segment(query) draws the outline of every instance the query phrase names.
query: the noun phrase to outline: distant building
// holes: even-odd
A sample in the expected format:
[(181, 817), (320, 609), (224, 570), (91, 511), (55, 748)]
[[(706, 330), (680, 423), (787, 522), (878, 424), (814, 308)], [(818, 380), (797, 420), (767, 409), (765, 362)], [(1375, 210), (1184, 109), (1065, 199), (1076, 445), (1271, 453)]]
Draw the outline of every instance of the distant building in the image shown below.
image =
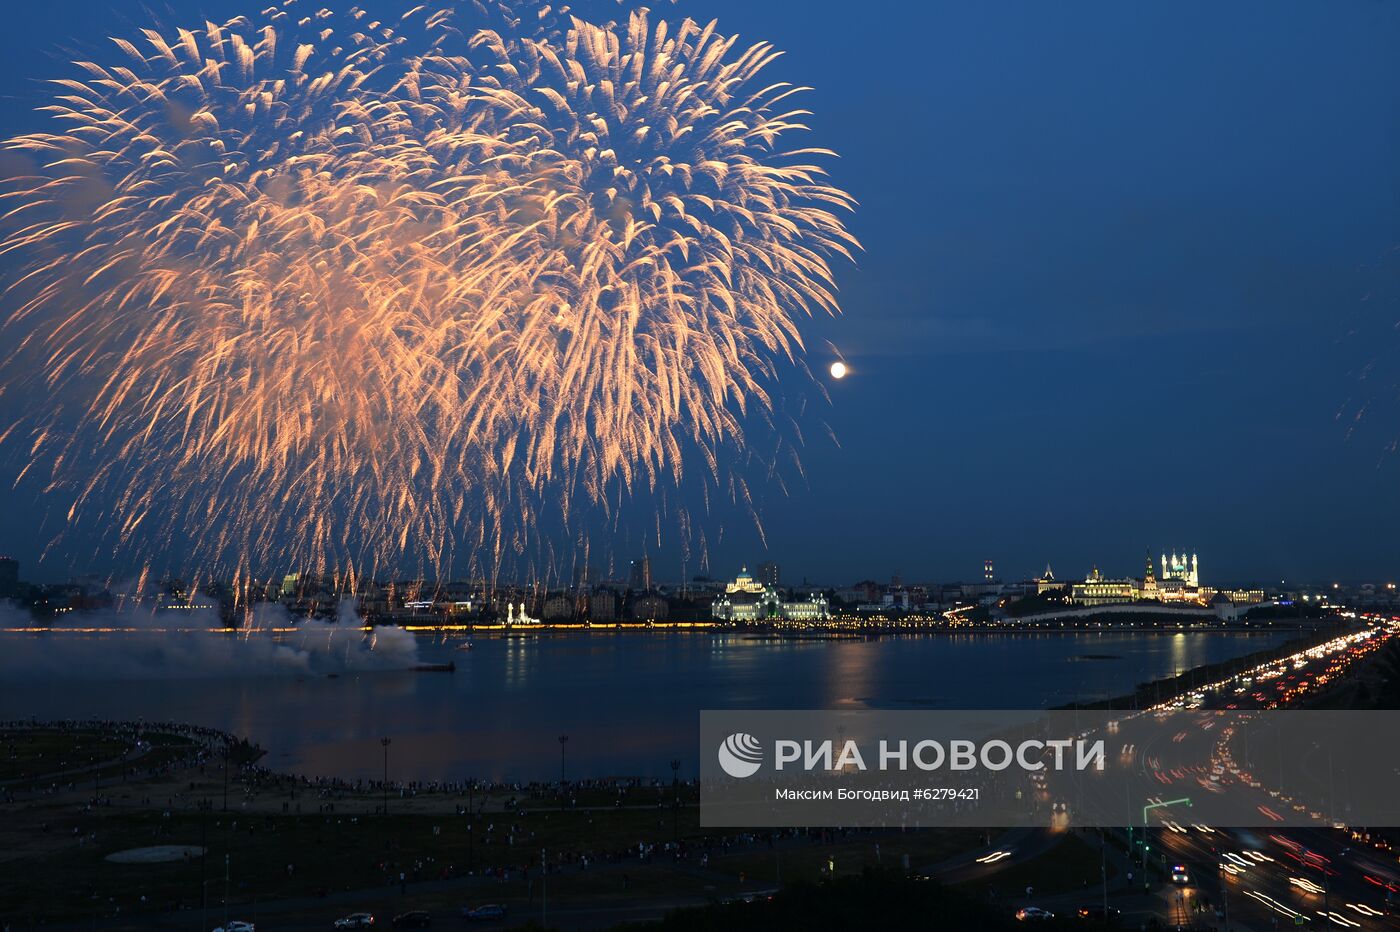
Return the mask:
[(712, 614), (716, 620), (737, 623), (751, 623), (765, 621), (821, 621), (830, 617), (829, 605), (825, 596), (813, 593), (807, 600), (784, 600), (777, 588), (756, 580), (744, 567), (734, 581), (727, 586), (724, 593), (716, 598), (712, 606)]
[(617, 597), (613, 591), (605, 589), (593, 591), (589, 598), (588, 616), (591, 621), (600, 622), (609, 622), (617, 620), (618, 612), (618, 606)]
[(1156, 579), (1152, 561), (1148, 553), (1145, 562), (1145, 574), (1137, 598), (1141, 600), (1153, 600), (1160, 601), (1162, 594)]
[[(1169, 558), (1164, 554), (1161, 559), (1162, 575), (1159, 579), (1150, 556), (1146, 559), (1144, 575), (1141, 579), (1127, 578), (1108, 579), (1095, 567), (1083, 582), (1072, 585), (1070, 590), (1071, 602), (1088, 606), (1144, 601), (1158, 601), (1166, 603), (1188, 603), (1206, 606), (1211, 604), (1216, 590), (1199, 585), (1199, 563), (1197, 555), (1173, 554)], [(1262, 602), (1262, 591), (1258, 597)]]
[(546, 620), (561, 620), (571, 618), (574, 613), (574, 605), (573, 600), (564, 595), (555, 595), (544, 602), (542, 616)]
[(1200, 588), (1198, 556), (1194, 553), (1188, 558), (1184, 552), (1179, 555), (1173, 551), (1169, 562), (1167, 554), (1161, 554), (1161, 581), (1166, 582), (1170, 581), (1183, 583), (1189, 587)]
[(9, 557), (0, 557), (0, 599), (15, 598), (19, 593), (19, 562)]
[(757, 566), (756, 579), (764, 585), (775, 589), (781, 587), (781, 576), (779, 563), (772, 561), (765, 561)]
[(1226, 593), (1217, 593), (1210, 602), (1210, 607), (1217, 617), (1224, 621), (1233, 621), (1238, 620), (1242, 613), (1241, 608)]
[(994, 561), (990, 559), (984, 560), (984, 582), (988, 584), (995, 582), (996, 576), (995, 574)]
[(852, 605), (876, 601), (879, 596), (880, 588), (875, 582), (867, 580), (836, 591), (835, 595), (838, 600), (848, 605)]
[(1037, 595), (1042, 595), (1049, 591), (1061, 589), (1065, 588), (1065, 584), (1055, 578), (1051, 565), (1047, 563), (1044, 574), (1039, 578), (1035, 580)]
[(1074, 584), (1071, 591), (1071, 601), (1078, 604), (1090, 606), (1130, 602), (1135, 600), (1140, 589), (1137, 581), (1129, 578), (1114, 579), (1106, 578), (1095, 565), (1083, 582)]
[(634, 600), (632, 605), (631, 614), (635, 620), (665, 620), (669, 615), (669, 601), (657, 595), (646, 595)]
[(648, 555), (630, 562), (629, 587), (633, 592), (642, 592), (649, 591), (652, 587), (652, 577), (650, 559)]

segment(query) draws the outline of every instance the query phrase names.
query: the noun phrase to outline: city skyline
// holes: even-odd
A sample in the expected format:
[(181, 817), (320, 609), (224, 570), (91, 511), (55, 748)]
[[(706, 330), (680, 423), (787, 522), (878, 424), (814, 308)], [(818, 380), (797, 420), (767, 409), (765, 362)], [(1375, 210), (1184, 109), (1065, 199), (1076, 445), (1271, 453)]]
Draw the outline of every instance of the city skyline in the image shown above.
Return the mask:
[[(928, 573), (908, 573), (901, 566), (863, 573), (846, 571), (843, 575), (817, 577), (797, 569), (790, 574), (770, 554), (762, 561), (740, 560), (726, 567), (670, 574), (654, 567), (649, 556), (623, 561), (607, 572), (594, 565), (578, 565), (559, 573), (533, 577), (446, 575), (440, 577), (390, 573), (360, 578), (360, 582), (378, 585), (408, 582), (436, 585), (464, 583), (511, 588), (541, 588), (548, 591), (586, 590), (592, 588), (618, 588), (639, 592), (661, 589), (680, 591), (697, 584), (722, 584), (736, 573), (746, 573), (775, 589), (789, 590), (809, 588), (832, 589), (867, 582), (892, 589), (929, 585), (1047, 583), (1046, 572), (1053, 572), (1053, 581), (1066, 586), (1097, 576), (1104, 579), (1144, 579), (1143, 562), (1120, 554), (1107, 560), (1095, 560), (1080, 569), (1052, 559), (1044, 562), (1039, 570), (1016, 568), (1002, 574), (996, 560), (967, 561), (967, 569)], [(1166, 552), (1154, 556), (1149, 549), (1146, 559), (1152, 574), (1161, 579), (1189, 580), (1190, 584), (1231, 586), (1254, 585), (1324, 589), (1331, 586), (1395, 585), (1400, 574), (1318, 575), (1293, 577), (1250, 577), (1216, 573), (1212, 561), (1209, 574), (1199, 570), (1198, 554), (1190, 553), (1188, 562), (1169, 565)], [(141, 585), (158, 587), (165, 580), (227, 585), (230, 579), (202, 568), (181, 571), (153, 569), (114, 574), (87, 571), (52, 577), (21, 570), (22, 561), (0, 552), (0, 583), (22, 582), (35, 585), (94, 585), (125, 590)], [(290, 568), (250, 580), (252, 585), (283, 584), (303, 574)]]
[[(772, 39), (788, 51), (774, 75), (811, 85), (814, 137), (841, 150), (832, 176), (862, 203), (851, 224), (866, 251), (838, 274), (843, 316), (810, 321), (807, 362), (820, 374), (838, 356), (851, 370), (843, 380), (821, 379), (832, 403), (809, 399), (801, 473), (765, 482), (760, 461), (750, 470), (761, 535), (742, 505), (672, 501), (659, 523), (660, 503), (643, 495), (617, 521), (585, 528), (596, 550), (621, 565), (646, 548), (663, 576), (709, 571), (775, 558), (800, 577), (975, 577), (983, 553), (1033, 574), (1048, 559), (1075, 572), (1153, 542), (1188, 539), (1210, 554), (1213, 571), (1237, 579), (1385, 578), (1396, 553), (1381, 529), (1397, 517), (1400, 464), (1387, 452), (1397, 415), (1390, 393), (1396, 345), (1400, 139), (1386, 114), (1400, 106), (1389, 53), (1400, 39), (1400, 11), (1384, 4), (1323, 12), (1306, 4), (1245, 4), (1214, 12), (1211, 30), (1154, 10), (1127, 11), (1101, 2), (1067, 14), (1020, 3), (1010, 12), (920, 6), (893, 35), (879, 21), (794, 13), (796, 6), (717, 0), (704, 8), (728, 30)], [(140, 569), (98, 537), (101, 521), (70, 533), (40, 562), (71, 501), (30, 478), (15, 488), (24, 446), (9, 438), (0, 464), (1, 547), (47, 578)], [(65, 9), (24, 7), (1, 45), (14, 88), (0, 103), (0, 116), (14, 133), (42, 127), (40, 79), (69, 73), (52, 46), (72, 40), (85, 55), (108, 56), (106, 36), (133, 32), (127, 16), (95, 7), (79, 38)], [(882, 48), (895, 43), (874, 71), (833, 66), (852, 50)], [(684, 559), (677, 538), (677, 503), (706, 540)], [(12, 393), (0, 398), (0, 417), (12, 421), (26, 400)], [(209, 16), (243, 11), (234, 0), (207, 3)], [(1302, 55), (1328, 64), (1301, 74), (1293, 66)], [(172, 21), (193, 12), (174, 2)]]

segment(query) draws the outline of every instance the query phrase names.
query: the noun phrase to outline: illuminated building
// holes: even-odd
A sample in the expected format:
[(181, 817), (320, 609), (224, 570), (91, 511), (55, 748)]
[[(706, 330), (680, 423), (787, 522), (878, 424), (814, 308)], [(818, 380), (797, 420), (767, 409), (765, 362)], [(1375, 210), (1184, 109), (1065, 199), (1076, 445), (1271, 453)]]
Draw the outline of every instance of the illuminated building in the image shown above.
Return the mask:
[(808, 599), (800, 601), (784, 600), (777, 587), (755, 580), (745, 567), (713, 603), (712, 612), (715, 620), (736, 623), (752, 623), (766, 621), (824, 621), (830, 617), (829, 605), (824, 595), (812, 594)]
[(1159, 601), (1165, 603), (1188, 603), (1208, 605), (1216, 590), (1199, 586), (1199, 563), (1197, 555), (1173, 554), (1169, 557), (1163, 553), (1161, 560), (1162, 574), (1158, 579), (1150, 554), (1146, 560), (1144, 576), (1141, 580), (1130, 578), (1108, 579), (1095, 567), (1084, 581), (1071, 586), (1071, 602), (1088, 606), (1141, 601)]
[(1137, 598), (1143, 600), (1161, 600), (1161, 592), (1157, 583), (1150, 554), (1148, 554), (1145, 563), (1145, 574)]
[(1035, 580), (1036, 584), (1036, 592), (1038, 596), (1050, 591), (1064, 588), (1064, 583), (1056, 579), (1051, 566), (1047, 563), (1043, 576)]
[(517, 615), (516, 607), (513, 603), (507, 602), (507, 614), (506, 625), (532, 625), (539, 624), (540, 619), (530, 617), (527, 612), (525, 603), (523, 599), (519, 605), (519, 610)]
[(1199, 575), (1198, 558), (1196, 554), (1191, 554), (1189, 558), (1184, 552), (1178, 555), (1174, 550), (1169, 560), (1165, 552), (1161, 557), (1161, 581), (1175, 581), (1183, 583), (1188, 587), (1199, 588)]
[(1134, 601), (1141, 589), (1137, 581), (1129, 578), (1111, 579), (1105, 577), (1095, 565), (1083, 582), (1074, 584), (1071, 591), (1071, 601), (1086, 606), (1102, 605)]

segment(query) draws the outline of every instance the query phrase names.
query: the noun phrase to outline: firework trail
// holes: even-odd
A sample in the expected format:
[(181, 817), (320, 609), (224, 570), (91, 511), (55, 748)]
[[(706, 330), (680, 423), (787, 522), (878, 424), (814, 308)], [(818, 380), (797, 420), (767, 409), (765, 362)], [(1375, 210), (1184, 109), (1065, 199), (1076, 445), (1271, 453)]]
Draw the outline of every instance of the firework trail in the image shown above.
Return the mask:
[(443, 569), (458, 546), (493, 559), (524, 550), (542, 513), (567, 517), (580, 504), (613, 509), (636, 491), (693, 482), (743, 498), (744, 423), (772, 416), (778, 374), (802, 364), (801, 319), (837, 309), (830, 258), (849, 257), (856, 245), (840, 218), (853, 205), (818, 166), (830, 152), (786, 146), (804, 127), (794, 87), (760, 79), (777, 52), (766, 43), (744, 48), (709, 26), (604, 4), (617, 21), (531, 5), (419, 6), (380, 21), (357, 7), (340, 14), (287, 1), (250, 18), (118, 40), (115, 63), (78, 62), (79, 76), (54, 82), (53, 131), (11, 138), (6, 149), (27, 161), (3, 196), (9, 280), (5, 324), (16, 348), (0, 369), (0, 391), (43, 400), (0, 436), (27, 445), (26, 470), (75, 498), (69, 521), (86, 516), (110, 526), (122, 547), (171, 550), (246, 574), (262, 564), (313, 570)]

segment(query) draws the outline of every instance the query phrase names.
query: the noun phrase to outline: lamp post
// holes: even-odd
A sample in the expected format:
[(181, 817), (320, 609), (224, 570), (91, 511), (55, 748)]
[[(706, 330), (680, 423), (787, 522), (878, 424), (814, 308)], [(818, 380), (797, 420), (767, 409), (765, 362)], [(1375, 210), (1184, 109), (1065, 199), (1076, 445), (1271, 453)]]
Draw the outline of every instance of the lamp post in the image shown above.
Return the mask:
[(388, 736), (381, 738), (380, 742), (383, 749), (383, 812), (387, 817), (388, 783), (388, 750), (392, 740)]
[(1174, 800), (1151, 803), (1143, 807), (1143, 839), (1144, 847), (1142, 863), (1144, 890), (1148, 890), (1148, 815), (1151, 810), (1183, 804), (1188, 807), (1192, 806), (1191, 798), (1183, 798)]
[(560, 791), (560, 804), (561, 810), (565, 808), (565, 746), (570, 737), (566, 734), (561, 734), (558, 738), (561, 750)]
[(207, 927), (207, 867), (209, 850), (207, 833), (208, 819), (208, 811), (213, 807), (211, 802), (207, 797), (201, 806), (201, 854), (200, 858), (201, 876), (201, 915), (200, 919), (201, 927)]
[(224, 858), (225, 862), (224, 893), (223, 901), (224, 911), (224, 924), (226, 928), (228, 924), (229, 902), (230, 868), (230, 855), (227, 851)]
[(670, 764), (673, 774), (673, 839), (678, 845), (678, 819), (679, 801), (678, 772), (681, 763), (679, 759), (671, 759)]

